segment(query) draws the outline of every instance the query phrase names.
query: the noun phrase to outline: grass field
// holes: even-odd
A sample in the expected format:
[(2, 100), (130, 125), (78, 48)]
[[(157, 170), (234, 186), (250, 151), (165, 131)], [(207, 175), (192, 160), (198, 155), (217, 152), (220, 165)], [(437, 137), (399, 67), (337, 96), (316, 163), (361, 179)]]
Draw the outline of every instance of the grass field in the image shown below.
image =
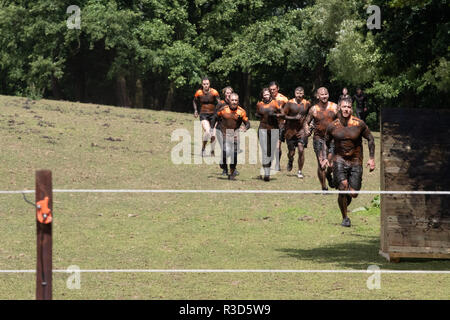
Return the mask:
[[(336, 195), (216, 194), (114, 194), (54, 193), (53, 269), (66, 269), (72, 264), (84, 269), (352, 269), (366, 270), (372, 264), (384, 269), (405, 270), (449, 270), (450, 262), (441, 260), (409, 260), (396, 264), (389, 263), (379, 255), (379, 208), (351, 213), (352, 228), (342, 228)], [(184, 128), (193, 133), (194, 121), (193, 115), (158, 111), (142, 110), (47, 100), (33, 101), (17, 97), (0, 96), (1, 190), (33, 190), (35, 170), (50, 169), (53, 173), (53, 188), (58, 189), (247, 189), (319, 190), (312, 144), (306, 149), (305, 180), (295, 178), (296, 164), (291, 174), (286, 172), (286, 145), (282, 159), (282, 170), (269, 184), (258, 179), (259, 165), (239, 165), (240, 174), (235, 182), (224, 179), (217, 165), (174, 165), (171, 161), (171, 150), (178, 143), (170, 141), (173, 129)], [(54, 299), (448, 299), (450, 295), (450, 275), (434, 274), (381, 274), (381, 289), (369, 290), (365, 283), (370, 274), (188, 273), (81, 273), (81, 289), (71, 290), (66, 287), (67, 274), (55, 273), (53, 287)], [(0, 195), (1, 242), (0, 247), (0, 269), (35, 269), (36, 245), (34, 209), (19, 195)], [(35, 299), (35, 274), (0, 273), (0, 299)], [(377, 150), (377, 169), (372, 173), (364, 171), (363, 190), (379, 190), (379, 133), (374, 133)], [(374, 195), (362, 195), (350, 205), (350, 210), (363, 206), (370, 207)]]

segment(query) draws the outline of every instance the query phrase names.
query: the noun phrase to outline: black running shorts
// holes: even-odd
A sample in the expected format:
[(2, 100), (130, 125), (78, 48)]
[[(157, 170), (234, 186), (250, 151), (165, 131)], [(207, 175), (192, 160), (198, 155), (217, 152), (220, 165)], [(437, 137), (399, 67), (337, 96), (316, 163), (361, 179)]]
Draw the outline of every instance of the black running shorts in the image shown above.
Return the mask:
[(216, 117), (214, 113), (200, 113), (199, 117), (200, 121), (207, 120), (210, 124), (211, 128), (213, 128), (215, 124), (216, 120)]
[(355, 190), (359, 190), (361, 189), (363, 169), (362, 165), (348, 163), (344, 161), (335, 161), (333, 164), (333, 175), (334, 183), (337, 188), (343, 180), (347, 180), (350, 187)]
[(295, 136), (291, 137), (293, 138), (287, 140), (288, 151), (289, 150), (293, 150), (298, 147), (298, 143), (302, 143), (305, 149), (306, 148), (307, 148), (308, 141), (308, 137), (303, 137), (299, 138)]

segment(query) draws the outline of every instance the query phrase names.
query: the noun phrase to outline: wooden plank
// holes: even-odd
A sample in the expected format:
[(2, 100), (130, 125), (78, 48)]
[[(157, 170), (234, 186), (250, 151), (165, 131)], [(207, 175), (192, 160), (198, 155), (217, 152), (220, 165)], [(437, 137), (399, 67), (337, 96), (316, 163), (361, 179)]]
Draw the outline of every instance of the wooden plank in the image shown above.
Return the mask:
[[(37, 234), (37, 255), (36, 278), (36, 300), (52, 300), (52, 223), (46, 224), (40, 223), (36, 218)], [(48, 206), (53, 213), (52, 200), (52, 175), (50, 170), (41, 170), (36, 172), (36, 182), (35, 195), (36, 203), (46, 197), (49, 198)]]
[(444, 235), (434, 232), (429, 232), (425, 233), (415, 229), (416, 228), (411, 228), (407, 230), (404, 229), (392, 231), (388, 229), (388, 234), (387, 239), (389, 247), (394, 246), (423, 247), (431, 247), (448, 248), (449, 246), (448, 234), (446, 232)]
[(390, 254), (395, 253), (409, 253), (414, 254), (418, 253), (425, 254), (436, 254), (447, 255), (448, 258), (450, 258), (450, 248), (446, 248), (426, 247), (417, 247), (397, 246), (390, 246), (388, 251)]
[(389, 256), (392, 262), (392, 259), (407, 258), (419, 258), (438, 259), (450, 259), (450, 254), (430, 253), (421, 253), (415, 252), (417, 253), (405, 252), (391, 252), (390, 251)]

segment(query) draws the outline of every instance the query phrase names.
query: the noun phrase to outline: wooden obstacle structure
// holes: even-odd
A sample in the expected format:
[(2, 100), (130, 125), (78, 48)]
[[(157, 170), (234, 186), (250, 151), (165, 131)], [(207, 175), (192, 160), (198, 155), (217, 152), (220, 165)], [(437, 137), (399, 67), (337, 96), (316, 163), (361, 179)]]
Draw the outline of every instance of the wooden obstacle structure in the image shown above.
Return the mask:
[[(450, 191), (450, 112), (445, 110), (392, 108), (381, 110), (381, 190), (390, 191)], [(381, 248), (380, 253), (390, 261), (398, 262), (400, 258), (450, 258), (450, 195), (381, 194)]]

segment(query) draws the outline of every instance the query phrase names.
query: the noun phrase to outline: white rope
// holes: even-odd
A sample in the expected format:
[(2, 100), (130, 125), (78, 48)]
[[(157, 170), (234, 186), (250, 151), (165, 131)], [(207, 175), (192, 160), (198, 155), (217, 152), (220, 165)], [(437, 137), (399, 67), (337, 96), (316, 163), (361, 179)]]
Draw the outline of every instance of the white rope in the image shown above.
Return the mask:
[[(386, 194), (421, 195), (450, 195), (450, 191), (392, 191), (370, 190), (351, 191), (347, 190), (345, 191), (333, 190), (329, 191), (317, 190), (207, 190), (185, 189), (53, 189), (53, 193), (222, 193), (236, 193), (243, 194), (241, 193), (254, 194)], [(13, 194), (34, 193), (34, 190), (10, 191), (0, 190), (0, 194)]]
[[(269, 269), (88, 269), (84, 270), (70, 269), (62, 270), (53, 270), (54, 273), (73, 273), (77, 272), (82, 273), (373, 273), (396, 274), (450, 274), (450, 271), (442, 270), (372, 270), (374, 269), (366, 270), (356, 270), (352, 269), (348, 270), (291, 270)], [(0, 273), (35, 273), (37, 270), (0, 270)]]

